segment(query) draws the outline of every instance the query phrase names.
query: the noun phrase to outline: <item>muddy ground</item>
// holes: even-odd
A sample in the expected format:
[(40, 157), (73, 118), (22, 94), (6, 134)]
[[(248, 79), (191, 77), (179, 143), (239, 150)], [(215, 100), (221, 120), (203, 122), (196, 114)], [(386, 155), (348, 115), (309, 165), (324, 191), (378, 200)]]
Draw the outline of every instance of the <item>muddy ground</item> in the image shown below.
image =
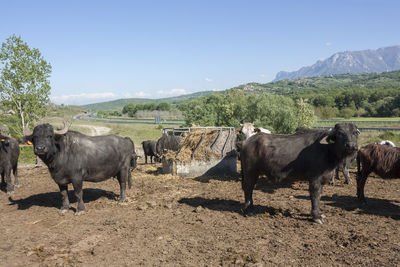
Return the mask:
[[(345, 185), (342, 180), (333, 185), (325, 186), (322, 201), (322, 208), (327, 216), (325, 224), (321, 225), (310, 222), (310, 205), (307, 183), (297, 183), (290, 185), (273, 186), (264, 179), (260, 179), (254, 194), (257, 213), (254, 217), (243, 217), (240, 211), (243, 201), (241, 188), (235, 177), (187, 178), (156, 174), (159, 164), (147, 165), (140, 164), (133, 174), (134, 179), (133, 188), (128, 191), (128, 202), (120, 205), (115, 200), (119, 193), (118, 182), (114, 179), (99, 183), (84, 183), (84, 197), (88, 214), (74, 217), (74, 208), (64, 216), (58, 215), (61, 200), (57, 185), (50, 178), (47, 168), (21, 167), (19, 171), (21, 186), (10, 199), (2, 190), (0, 194), (0, 266), (9, 266), (175, 266), (338, 266), (342, 265), (377, 266), (393, 266), (400, 264), (400, 180), (369, 179), (365, 188), (369, 206), (359, 206), (355, 197), (355, 185)], [(76, 202), (72, 199), (72, 206), (76, 208)]]

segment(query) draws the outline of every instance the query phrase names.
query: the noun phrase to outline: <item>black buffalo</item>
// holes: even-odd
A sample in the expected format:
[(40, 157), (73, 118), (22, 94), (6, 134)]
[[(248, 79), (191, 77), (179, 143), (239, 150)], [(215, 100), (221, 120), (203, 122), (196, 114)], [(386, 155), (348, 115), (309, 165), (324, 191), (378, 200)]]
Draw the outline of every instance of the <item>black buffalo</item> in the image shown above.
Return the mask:
[(158, 159), (156, 148), (156, 141), (146, 140), (148, 141), (143, 141), (142, 144), (143, 149), (145, 158), (145, 162), (147, 165), (147, 158), (149, 155), (151, 163), (153, 163), (153, 156), (155, 161), (159, 160)]
[(27, 135), (24, 139), (32, 142), (34, 147), (34, 152), (48, 167), (52, 178), (59, 186), (62, 198), (62, 205), (59, 213), (66, 213), (70, 207), (68, 196), (68, 184), (72, 183), (77, 201), (77, 206), (76, 215), (84, 214), (85, 210), (82, 187), (83, 181), (98, 182), (103, 181), (111, 177), (116, 177), (120, 185), (120, 193), (119, 202), (124, 202), (126, 199), (126, 182), (131, 188), (132, 180), (130, 169), (136, 166), (136, 156), (133, 143), (131, 139), (113, 135), (101, 136), (87, 136), (81, 133), (74, 131), (68, 131), (68, 127), (64, 127), (62, 131), (54, 131), (50, 124), (43, 124), (35, 127), (31, 135)]
[[(0, 135), (0, 163), (1, 181), (1, 185), (6, 184), (6, 190), (7, 194), (12, 194), (14, 191), (14, 185), (17, 186), (19, 185), (17, 170), (19, 153), (20, 153), (19, 149), (19, 145), (16, 139), (11, 137)], [(12, 184), (11, 177), (11, 171), (13, 172), (14, 178), (14, 184)]]
[(332, 176), (333, 171), (343, 159), (357, 150), (357, 139), (360, 132), (355, 125), (350, 123), (336, 124), (334, 128), (328, 131), (318, 130), (301, 130), (292, 135), (277, 135), (260, 133), (249, 138), (243, 145), (241, 152), (241, 162), (243, 171), (242, 188), (244, 192), (245, 199), (245, 203), (243, 211), (247, 214), (253, 214), (253, 204), (252, 193), (257, 180), (260, 175), (264, 174), (273, 181), (278, 182), (285, 180), (293, 181), (296, 180), (305, 180), (309, 182), (309, 190), (311, 198), (312, 209), (311, 214), (315, 222), (322, 223), (324, 216), (320, 209), (320, 198), (322, 191), (323, 185), (329, 182)]
[(180, 143), (182, 139), (182, 137), (180, 136), (178, 136), (163, 134), (162, 137), (157, 140), (156, 148), (157, 156), (157, 157), (161, 157), (163, 153), (167, 150), (177, 151), (180, 147)]

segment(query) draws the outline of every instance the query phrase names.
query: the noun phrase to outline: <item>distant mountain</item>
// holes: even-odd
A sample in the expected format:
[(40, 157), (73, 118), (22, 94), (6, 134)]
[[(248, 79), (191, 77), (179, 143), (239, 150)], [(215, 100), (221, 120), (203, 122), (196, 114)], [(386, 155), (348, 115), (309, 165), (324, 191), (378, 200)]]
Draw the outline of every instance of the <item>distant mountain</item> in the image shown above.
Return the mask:
[(292, 79), (304, 77), (310, 77), (334, 74), (357, 73), (368, 73), (377, 72), (375, 73), (387, 72), (396, 70), (400, 70), (400, 45), (390, 47), (380, 48), (376, 50), (350, 51), (337, 53), (326, 59), (317, 61), (314, 65), (301, 68), (297, 71), (290, 72), (282, 71), (277, 74), (274, 81), (277, 81), (287, 79)]
[(177, 104), (181, 102), (199, 97), (209, 95), (215, 92), (213, 91), (201, 91), (203, 92), (198, 92), (190, 94), (182, 95), (174, 97), (162, 98), (157, 99), (139, 98), (131, 98), (121, 99), (110, 101), (84, 105), (82, 107), (88, 110), (93, 111), (97, 111), (102, 110), (106, 111), (117, 110), (121, 110), (126, 105), (130, 103), (142, 104), (151, 103), (153, 102), (157, 104), (164, 102), (171, 104)]

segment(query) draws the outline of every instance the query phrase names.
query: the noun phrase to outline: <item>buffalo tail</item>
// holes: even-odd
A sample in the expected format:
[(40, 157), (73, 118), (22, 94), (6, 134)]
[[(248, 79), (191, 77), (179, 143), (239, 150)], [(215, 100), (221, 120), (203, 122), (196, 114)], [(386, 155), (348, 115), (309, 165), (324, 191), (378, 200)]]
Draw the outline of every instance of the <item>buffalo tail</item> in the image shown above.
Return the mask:
[(132, 185), (132, 177), (130, 169), (128, 171), (128, 188), (131, 189)]
[(361, 177), (361, 173), (360, 162), (360, 150), (358, 150), (356, 159), (357, 163), (357, 175), (356, 177), (358, 181), (359, 177)]

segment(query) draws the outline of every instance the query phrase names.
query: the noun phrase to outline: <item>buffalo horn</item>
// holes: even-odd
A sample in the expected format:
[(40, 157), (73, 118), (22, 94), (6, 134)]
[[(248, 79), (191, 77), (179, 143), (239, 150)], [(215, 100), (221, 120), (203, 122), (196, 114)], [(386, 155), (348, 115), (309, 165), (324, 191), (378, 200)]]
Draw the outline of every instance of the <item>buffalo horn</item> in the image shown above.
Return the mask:
[(54, 130), (54, 133), (57, 134), (61, 135), (67, 133), (69, 129), (69, 125), (66, 125), (68, 124), (64, 121), (63, 123), (64, 125), (63, 129), (59, 130)]

